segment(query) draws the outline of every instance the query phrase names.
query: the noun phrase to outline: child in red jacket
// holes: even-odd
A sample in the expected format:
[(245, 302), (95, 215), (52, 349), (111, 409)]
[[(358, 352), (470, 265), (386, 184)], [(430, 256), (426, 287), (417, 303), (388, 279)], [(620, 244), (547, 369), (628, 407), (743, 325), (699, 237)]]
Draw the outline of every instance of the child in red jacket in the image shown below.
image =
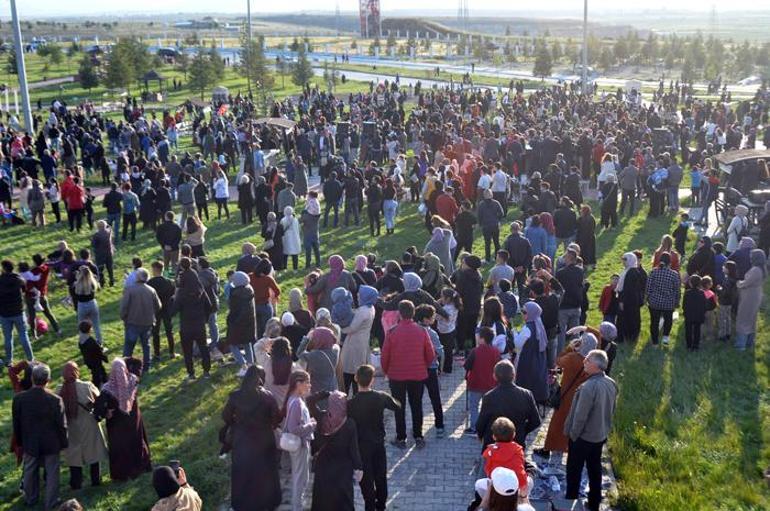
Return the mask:
[(603, 320), (615, 324), (616, 317), (618, 310), (618, 300), (616, 294), (616, 287), (619, 280), (619, 274), (613, 274), (610, 279), (610, 283), (604, 287), (600, 299), (599, 308), (603, 315)]
[(484, 470), (487, 478), (476, 480), (475, 487), (478, 498), (482, 498), (487, 490), (492, 473), (495, 468), (502, 467), (512, 470), (516, 474), (520, 495), (527, 495), (530, 485), (525, 468), (525, 454), (523, 449), (515, 440), (515, 426), (511, 420), (505, 417), (499, 417), (492, 423), (492, 433), (495, 443), (489, 445), (483, 452), (484, 463)]

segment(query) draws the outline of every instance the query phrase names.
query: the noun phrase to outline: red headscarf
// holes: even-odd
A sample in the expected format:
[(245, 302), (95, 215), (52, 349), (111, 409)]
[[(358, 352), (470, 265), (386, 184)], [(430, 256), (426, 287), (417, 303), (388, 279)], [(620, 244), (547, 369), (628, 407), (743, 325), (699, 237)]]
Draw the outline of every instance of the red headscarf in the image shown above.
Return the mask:
[(337, 432), (344, 424), (347, 418), (347, 399), (345, 394), (339, 391), (334, 391), (330, 393), (327, 403), (327, 410), (324, 418), (321, 424), (321, 434), (325, 436), (330, 436)]
[(324, 327), (315, 327), (308, 335), (311, 340), (309, 344), (310, 349), (315, 350), (329, 349), (335, 344), (337, 340), (334, 332), (330, 328)]
[(334, 255), (329, 258), (328, 262), (330, 269), (328, 282), (328, 286), (332, 289), (336, 287), (337, 282), (342, 273), (344, 269), (345, 263), (344, 259), (339, 255)]
[(64, 403), (65, 411), (67, 418), (71, 420), (76, 418), (78, 414), (78, 407), (76, 382), (80, 376), (78, 365), (73, 361), (69, 361), (64, 366), (62, 372), (64, 382), (60, 391), (60, 395)]

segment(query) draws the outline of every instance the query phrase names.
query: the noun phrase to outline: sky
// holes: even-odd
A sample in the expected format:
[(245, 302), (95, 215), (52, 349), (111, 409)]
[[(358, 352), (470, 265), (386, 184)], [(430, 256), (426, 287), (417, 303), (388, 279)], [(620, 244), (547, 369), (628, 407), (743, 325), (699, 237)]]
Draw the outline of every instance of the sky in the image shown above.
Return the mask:
[[(246, 0), (142, 0), (109, 0), (105, 2), (96, 2), (89, 0), (16, 0), (20, 17), (111, 15), (137, 13), (149, 14), (153, 13), (210, 12), (214, 11), (224, 14), (245, 14)], [(664, 8), (670, 10), (710, 11), (713, 2), (706, 0), (646, 0), (642, 2), (623, 0), (589, 0), (589, 9), (634, 10)], [(386, 16), (389, 11), (419, 8), (425, 11), (442, 10), (448, 15), (456, 10), (455, 3), (444, 0), (421, 0), (417, 3), (412, 0), (381, 0), (381, 8)], [(357, 11), (358, 0), (290, 0), (292, 12), (305, 10), (333, 12), (338, 2), (341, 11)], [(554, 13), (582, 10), (583, 1), (577, 0), (547, 0), (536, 5), (538, 11), (550, 11)], [(280, 2), (266, 2), (262, 0), (252, 0), (252, 14), (258, 15), (270, 12), (287, 12), (287, 4)], [(718, 11), (749, 9), (756, 10), (765, 2), (754, 0), (731, 0), (726, 6), (723, 2)], [(486, 11), (500, 12), (501, 0), (470, 0), (470, 13)], [(519, 13), (523, 16), (531, 15), (531, 9), (517, 8), (515, 3), (505, 3), (507, 14), (515, 15)], [(0, 0), (0, 17), (7, 18), (10, 13), (8, 0)]]

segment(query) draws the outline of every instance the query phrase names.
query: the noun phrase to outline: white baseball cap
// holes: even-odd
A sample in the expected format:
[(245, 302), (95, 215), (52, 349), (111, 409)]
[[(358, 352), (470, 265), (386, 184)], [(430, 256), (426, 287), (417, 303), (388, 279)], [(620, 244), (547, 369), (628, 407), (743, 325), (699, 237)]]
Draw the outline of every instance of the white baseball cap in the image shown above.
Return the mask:
[(503, 467), (496, 467), (491, 474), (492, 486), (497, 493), (503, 496), (511, 496), (517, 493), (519, 487), (517, 475), (513, 470)]

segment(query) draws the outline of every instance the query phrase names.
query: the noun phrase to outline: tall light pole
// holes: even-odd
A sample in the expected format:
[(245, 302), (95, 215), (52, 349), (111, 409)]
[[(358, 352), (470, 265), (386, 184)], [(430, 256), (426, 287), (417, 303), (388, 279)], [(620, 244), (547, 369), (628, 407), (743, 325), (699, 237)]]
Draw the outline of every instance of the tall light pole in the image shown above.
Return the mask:
[(20, 25), (17, 12), (16, 4), (15, 0), (10, 0), (14, 37), (14, 45), (16, 54), (17, 70), (22, 99), (22, 106), (24, 114), (26, 128), (29, 133), (33, 134), (34, 129), (28, 91), (22, 39)]
[(584, 96), (587, 91), (587, 81), (588, 55), (587, 30), (588, 8), (588, 0), (584, 0), (584, 12), (583, 35), (582, 67), (581, 89)]
[[(250, 68), (251, 60), (251, 56), (252, 30), (251, 13), (250, 4), (251, 0), (247, 0), (247, 32), (246, 55), (247, 60), (246, 65), (247, 89), (250, 94), (251, 92)], [(241, 63), (242, 66), (245, 63)]]

